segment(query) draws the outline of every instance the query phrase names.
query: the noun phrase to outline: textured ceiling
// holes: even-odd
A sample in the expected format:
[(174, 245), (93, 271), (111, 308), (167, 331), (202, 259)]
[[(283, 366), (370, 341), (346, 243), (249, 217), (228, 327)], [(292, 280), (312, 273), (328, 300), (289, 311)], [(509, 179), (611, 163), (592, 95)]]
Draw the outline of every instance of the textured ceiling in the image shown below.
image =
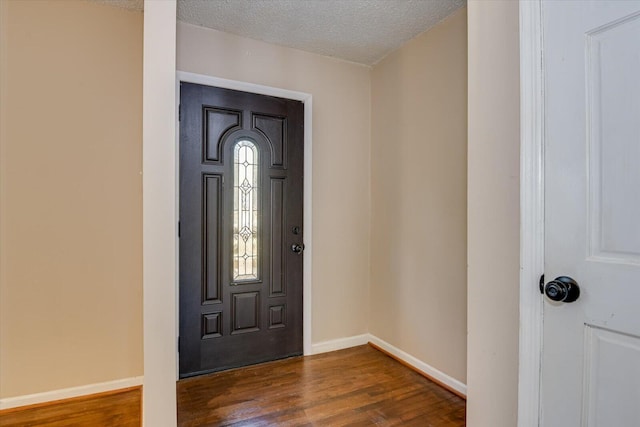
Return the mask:
[[(374, 64), (412, 38), (431, 27), (466, 4), (466, 0), (178, 0), (178, 20), (185, 22), (255, 39), (368, 65)], [(97, 0), (103, 2), (135, 9), (141, 9), (141, 0)]]

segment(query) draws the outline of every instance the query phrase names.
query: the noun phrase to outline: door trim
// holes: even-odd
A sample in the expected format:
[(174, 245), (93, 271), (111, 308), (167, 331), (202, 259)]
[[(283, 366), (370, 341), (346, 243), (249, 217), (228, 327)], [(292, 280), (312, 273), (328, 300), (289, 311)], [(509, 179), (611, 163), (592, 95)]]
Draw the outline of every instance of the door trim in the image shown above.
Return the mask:
[(541, 0), (519, 0), (520, 22), (520, 122), (521, 129), (520, 156), (520, 301), (518, 404), (518, 427), (538, 427), (540, 422), (540, 392), (543, 327), (543, 302), (538, 287), (539, 278), (544, 272), (544, 100), (542, 49), (543, 32), (541, 14)]
[[(312, 94), (256, 84), (181, 71), (176, 71), (176, 94), (180, 94), (180, 81), (271, 96), (296, 100), (304, 103), (304, 153), (303, 214), (303, 232), (305, 248), (303, 262), (303, 355), (312, 355), (311, 327), (312, 323), (312, 261), (313, 244), (312, 239)], [(178, 341), (179, 327), (179, 280), (175, 281), (175, 295), (176, 305), (174, 314), (176, 329), (176, 381), (179, 377)], [(179, 179), (179, 160), (178, 156), (179, 144), (179, 125), (176, 119), (176, 183)], [(176, 239), (176, 252), (175, 265), (176, 277), (179, 277), (179, 252), (178, 243)], [(177, 219), (179, 216), (179, 192), (176, 186), (175, 209)], [(176, 112), (180, 102), (180, 97), (176, 95)]]

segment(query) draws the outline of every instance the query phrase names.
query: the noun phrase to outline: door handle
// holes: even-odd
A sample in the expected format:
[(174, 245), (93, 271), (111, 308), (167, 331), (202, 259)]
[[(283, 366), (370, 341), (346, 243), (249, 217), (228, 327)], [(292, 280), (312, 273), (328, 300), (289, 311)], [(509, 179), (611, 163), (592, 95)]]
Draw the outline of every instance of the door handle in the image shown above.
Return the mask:
[(580, 295), (580, 289), (577, 282), (569, 276), (560, 276), (544, 285), (544, 294), (550, 299), (554, 301), (569, 303), (576, 301)]
[(304, 244), (297, 244), (293, 243), (291, 247), (291, 251), (296, 254), (301, 255), (304, 250)]

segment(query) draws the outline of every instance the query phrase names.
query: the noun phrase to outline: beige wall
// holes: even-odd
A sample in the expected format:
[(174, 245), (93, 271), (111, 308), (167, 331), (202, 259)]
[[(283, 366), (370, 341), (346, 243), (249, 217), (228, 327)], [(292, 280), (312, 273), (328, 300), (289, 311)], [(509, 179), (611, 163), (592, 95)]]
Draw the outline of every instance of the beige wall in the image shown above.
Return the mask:
[(178, 70), (305, 92), (313, 95), (313, 278), (313, 303), (312, 343), (366, 333), (368, 308), (370, 201), (369, 187), (370, 137), (370, 69), (367, 67), (182, 23), (178, 23)]
[(468, 5), (469, 68), (468, 209), (468, 388), (467, 424), (476, 427), (511, 427), (516, 425), (517, 418), (519, 267), (519, 30), (518, 2), (513, 1), (471, 0)]
[(467, 54), (466, 7), (408, 43), (375, 66), (372, 73), (372, 192), (370, 332), (380, 338), (462, 382), (466, 380), (466, 161)]
[(0, 230), (0, 397), (10, 397), (142, 375), (141, 171), (142, 77), (142, 14), (88, 2), (68, 1), (2, 1), (4, 20), (2, 27), (3, 57), (1, 100), (2, 112)]

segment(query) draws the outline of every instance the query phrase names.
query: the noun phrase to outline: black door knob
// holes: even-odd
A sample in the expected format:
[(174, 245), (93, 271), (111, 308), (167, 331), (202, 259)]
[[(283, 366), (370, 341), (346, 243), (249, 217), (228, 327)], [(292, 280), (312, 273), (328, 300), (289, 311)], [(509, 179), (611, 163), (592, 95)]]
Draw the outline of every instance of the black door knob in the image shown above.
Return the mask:
[(302, 253), (304, 249), (304, 244), (293, 244), (291, 247), (292, 252), (293, 252), (299, 255), (302, 254)]
[(544, 292), (547, 297), (553, 301), (569, 303), (576, 301), (580, 295), (580, 290), (576, 281), (569, 277), (565, 276), (561, 276), (547, 283), (544, 287)]

